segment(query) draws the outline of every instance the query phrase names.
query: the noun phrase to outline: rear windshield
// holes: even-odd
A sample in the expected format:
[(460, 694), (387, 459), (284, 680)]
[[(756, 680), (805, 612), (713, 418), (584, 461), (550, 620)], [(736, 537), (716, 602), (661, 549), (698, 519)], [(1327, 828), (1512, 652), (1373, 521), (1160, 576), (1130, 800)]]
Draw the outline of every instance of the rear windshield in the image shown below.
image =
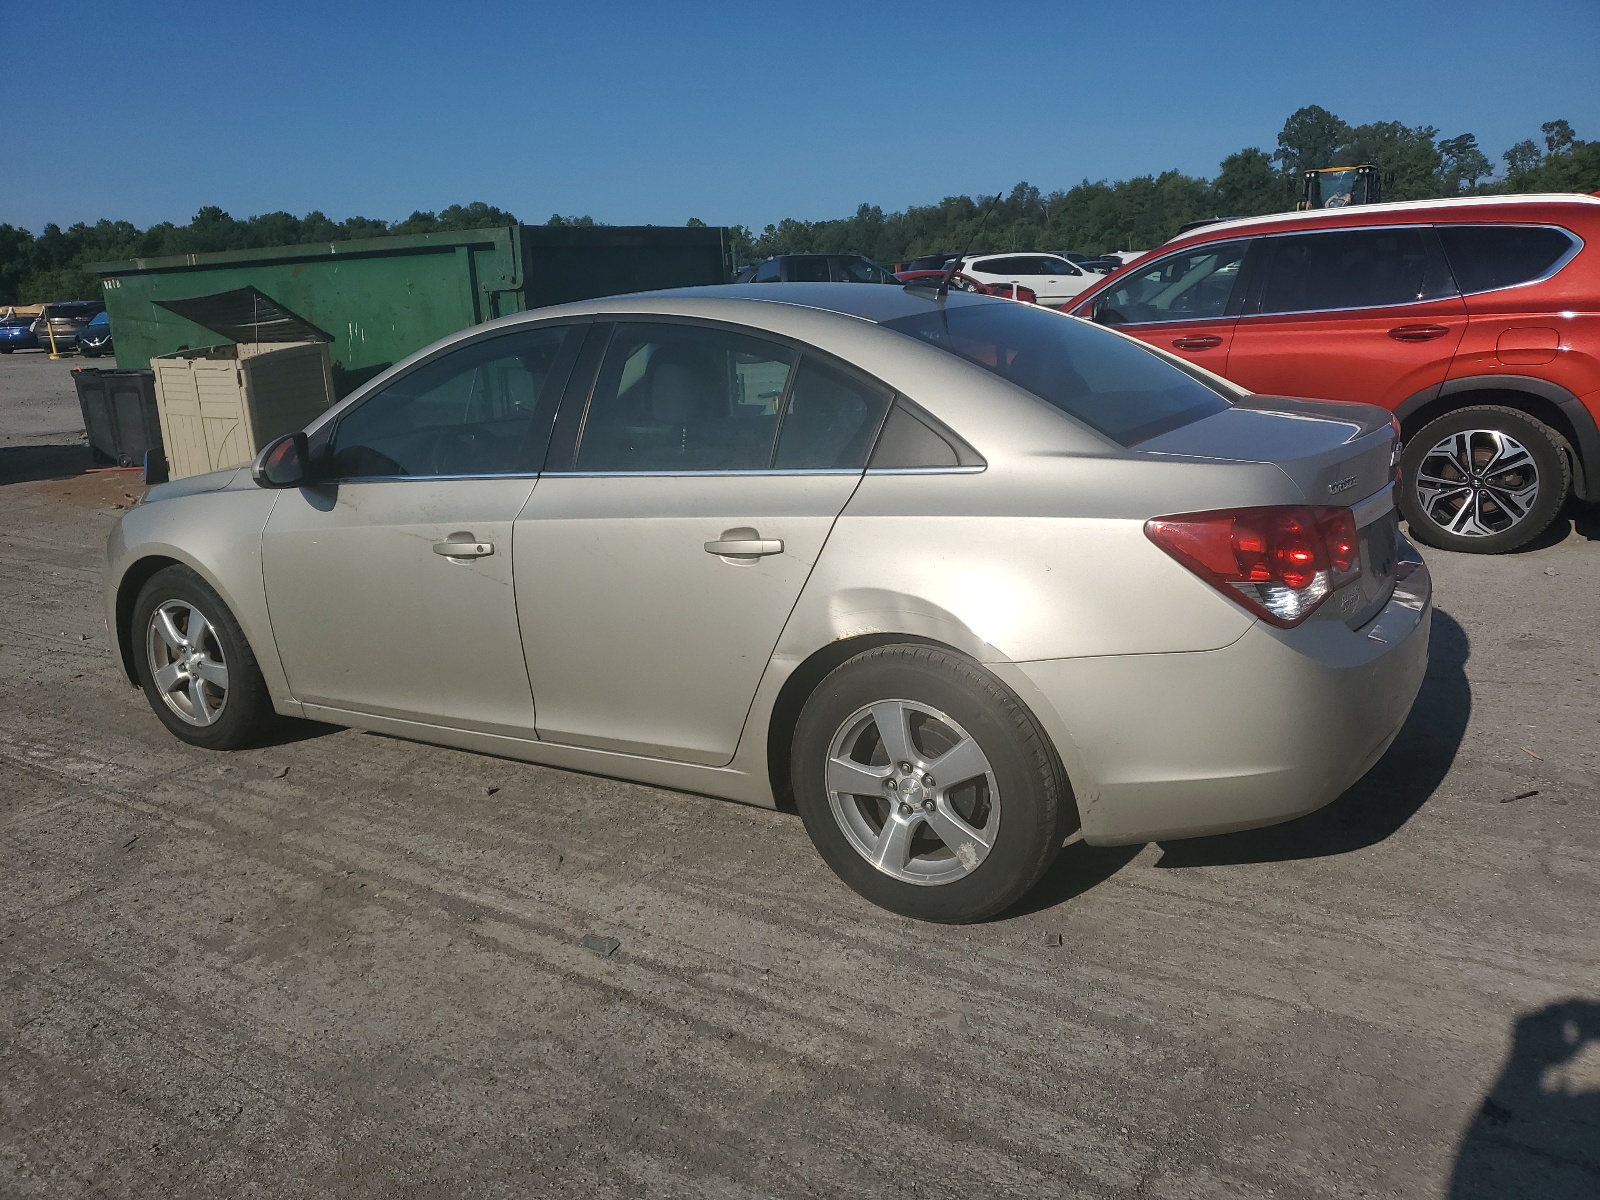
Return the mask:
[(1222, 394), (1131, 340), (1076, 319), (1028, 304), (1008, 301), (950, 307), (884, 322), (887, 328), (924, 340), (1003, 377), (1124, 446), (1133, 445), (1229, 408)]

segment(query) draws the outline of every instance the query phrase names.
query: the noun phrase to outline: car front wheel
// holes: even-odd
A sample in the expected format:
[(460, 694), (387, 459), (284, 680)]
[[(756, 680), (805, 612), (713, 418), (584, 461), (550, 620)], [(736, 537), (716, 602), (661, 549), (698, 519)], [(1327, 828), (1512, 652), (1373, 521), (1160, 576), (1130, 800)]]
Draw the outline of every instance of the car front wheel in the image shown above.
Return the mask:
[(1502, 553), (1522, 546), (1545, 531), (1563, 508), (1572, 485), (1566, 440), (1552, 428), (1520, 410), (1483, 404), (1461, 409), (1434, 420), (1407, 441), (1402, 456), (1401, 507), (1414, 539), (1442, 549), (1472, 553)]
[(134, 605), (131, 629), (138, 678), (152, 709), (168, 730), (185, 742), (212, 750), (233, 750), (256, 744), (276, 726), (277, 718), (253, 652), (231, 612), (205, 580), (189, 568), (175, 565), (156, 572), (140, 591)]
[(824, 859), (851, 888), (882, 907), (917, 919), (953, 923), (977, 922), (1002, 911), (1027, 894), (1053, 862), (1077, 813), (1064, 774), (1046, 735), (1019, 700), (978, 664), (942, 648), (892, 644), (861, 653), (832, 672), (808, 699), (797, 724), (791, 757), (795, 801), (811, 838)]

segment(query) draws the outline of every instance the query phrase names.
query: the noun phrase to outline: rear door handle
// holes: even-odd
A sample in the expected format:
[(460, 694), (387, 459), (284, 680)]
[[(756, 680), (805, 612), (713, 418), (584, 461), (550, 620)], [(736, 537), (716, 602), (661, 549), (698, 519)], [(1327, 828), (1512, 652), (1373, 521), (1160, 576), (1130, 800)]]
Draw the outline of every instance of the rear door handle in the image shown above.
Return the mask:
[(1445, 336), (1450, 331), (1445, 326), (1433, 324), (1415, 324), (1413, 325), (1404, 325), (1390, 329), (1387, 335), (1394, 340), (1404, 342), (1423, 342)]
[(1202, 350), (1214, 348), (1220, 346), (1223, 340), (1220, 336), (1212, 335), (1182, 336), (1173, 340), (1172, 345), (1176, 348), (1183, 350)]
[(725, 557), (757, 557), (784, 553), (784, 542), (780, 539), (768, 539), (755, 537), (725, 538), (704, 543), (704, 548), (707, 553)]
[(493, 543), (456, 540), (450, 540), (433, 544), (432, 550), (435, 554), (451, 558), (475, 558), (488, 556), (494, 553)]

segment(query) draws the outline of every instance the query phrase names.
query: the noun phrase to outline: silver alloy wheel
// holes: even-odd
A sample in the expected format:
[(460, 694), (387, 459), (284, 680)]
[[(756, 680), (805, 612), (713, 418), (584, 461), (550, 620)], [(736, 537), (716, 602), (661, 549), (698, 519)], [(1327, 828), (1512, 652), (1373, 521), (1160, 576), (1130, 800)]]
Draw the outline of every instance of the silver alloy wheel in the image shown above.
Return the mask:
[(1534, 458), (1518, 440), (1497, 429), (1473, 429), (1447, 435), (1428, 451), (1418, 468), (1414, 484), (1421, 511), (1442, 530), (1460, 537), (1477, 538), (1503, 534), (1524, 519), (1539, 499), (1540, 481)]
[(860, 708), (840, 725), (829, 745), (826, 780), (832, 814), (851, 845), (879, 870), (903, 882), (921, 885), (948, 884), (971, 873), (986, 859), (996, 840), (1000, 818), (1000, 795), (992, 768), (979, 743), (946, 714), (917, 701), (891, 699)]
[(187, 723), (202, 727), (212, 725), (221, 717), (227, 701), (228, 671), (222, 646), (210, 621), (190, 602), (175, 599), (162, 602), (152, 611), (146, 638), (148, 660), (155, 686), (171, 710)]

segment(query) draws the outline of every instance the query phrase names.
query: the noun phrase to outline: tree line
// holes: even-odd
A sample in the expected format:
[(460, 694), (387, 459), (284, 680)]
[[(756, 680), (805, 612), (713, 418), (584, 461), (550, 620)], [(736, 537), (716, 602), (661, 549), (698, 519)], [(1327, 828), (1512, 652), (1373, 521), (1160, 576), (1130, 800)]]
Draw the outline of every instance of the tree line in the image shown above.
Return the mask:
[[(1249, 147), (1226, 157), (1210, 180), (1171, 171), (1119, 181), (1090, 181), (1048, 192), (1023, 181), (1002, 194), (984, 218), (985, 197), (954, 196), (894, 213), (863, 203), (851, 217), (813, 222), (787, 218), (756, 232), (736, 225), (729, 231), (736, 263), (750, 262), (777, 252), (857, 252), (889, 265), (925, 253), (975, 246), (995, 251), (1071, 249), (1089, 253), (1154, 247), (1187, 222), (1215, 216), (1251, 216), (1293, 209), (1302, 170), (1371, 162), (1389, 180), (1384, 197), (1401, 200), (1472, 194), (1600, 191), (1600, 142), (1580, 141), (1565, 119), (1543, 123), (1540, 140), (1524, 139), (1503, 153), (1500, 174), (1470, 133), (1441, 138), (1439, 129), (1390, 121), (1353, 126), (1315, 104), (1292, 113), (1279, 133), (1275, 151)], [(95, 296), (99, 280), (83, 268), (93, 262), (268, 247), (374, 236), (469, 229), (516, 223), (513, 214), (481, 201), (433, 212), (417, 211), (398, 223), (359, 216), (336, 222), (317, 210), (299, 218), (282, 211), (239, 219), (214, 206), (203, 207), (186, 226), (163, 222), (142, 230), (125, 220), (48, 226), (39, 234), (0, 223), (0, 305)], [(593, 217), (553, 215), (548, 225), (594, 225)]]

